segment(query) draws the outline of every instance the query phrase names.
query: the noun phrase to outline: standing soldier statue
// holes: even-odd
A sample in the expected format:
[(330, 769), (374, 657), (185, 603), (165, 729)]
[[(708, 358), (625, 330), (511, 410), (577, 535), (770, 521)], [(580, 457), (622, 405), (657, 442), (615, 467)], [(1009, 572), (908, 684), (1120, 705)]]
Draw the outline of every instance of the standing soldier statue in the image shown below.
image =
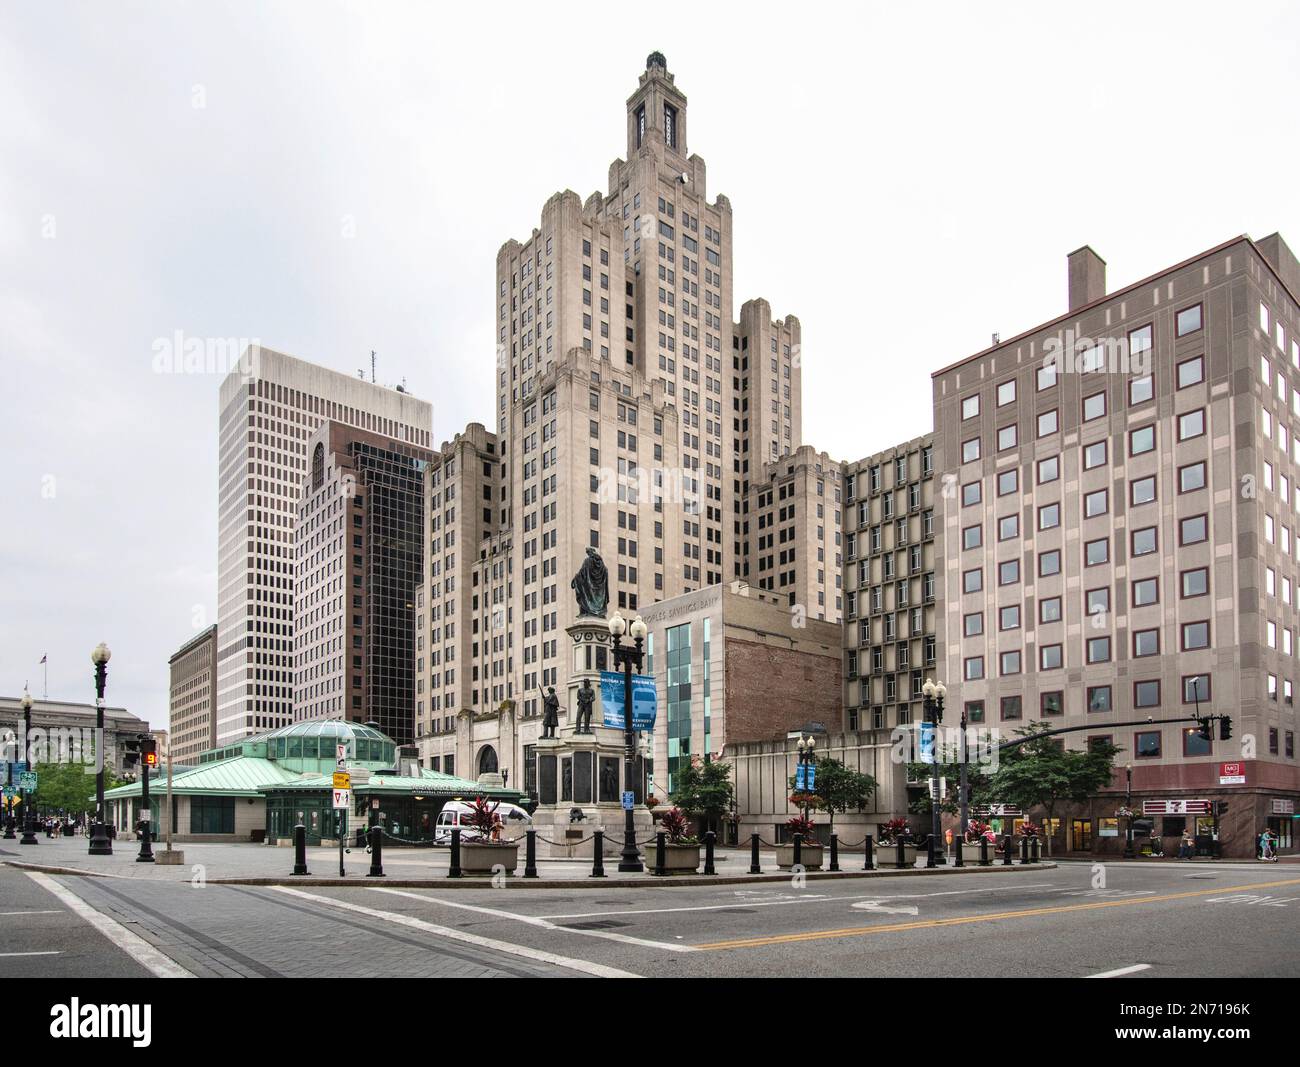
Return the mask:
[(549, 687), (543, 701), (544, 712), (542, 738), (555, 738), (558, 725), (558, 716), (559, 702), (554, 687)]
[(582, 685), (577, 694), (577, 703), (578, 707), (576, 733), (583, 734), (592, 734), (592, 715), (595, 696), (595, 690), (591, 687), (590, 679), (584, 677)]

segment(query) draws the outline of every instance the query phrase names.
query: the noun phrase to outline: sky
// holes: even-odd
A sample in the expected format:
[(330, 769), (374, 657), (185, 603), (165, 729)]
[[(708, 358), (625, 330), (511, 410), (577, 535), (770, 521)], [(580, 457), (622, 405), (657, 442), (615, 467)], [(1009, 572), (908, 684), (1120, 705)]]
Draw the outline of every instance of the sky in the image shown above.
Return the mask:
[(216, 618), (217, 373), (166, 373), (175, 340), (249, 340), (352, 374), (377, 352), (378, 380), (433, 401), (435, 442), (492, 415), (494, 268), (501, 243), (528, 235), (554, 191), (605, 192), (609, 163), (625, 151), (624, 106), (651, 51), (660, 50), (688, 99), (690, 150), (707, 161), (709, 199), (725, 192), (734, 207), (734, 300), (762, 297), (803, 324), (804, 442), (850, 461), (931, 429), (930, 372), (1066, 310), (1066, 255), (1086, 242), (1106, 260), (1113, 290), (1240, 234), (1281, 234), (1300, 250), (1300, 148), (1294, 111), (1300, 83), (1300, 8), (1285, 3), (901, 4), (693, 4), (648, 21), (642, 8), (597, 4), (85, 3), (0, 4), (0, 363), (4, 384), (0, 481), (8, 511), (0, 530), (0, 695), (41, 694), (45, 654), (50, 699), (93, 700), (91, 649), (102, 639), (113, 649), (107, 698), (159, 726), (166, 723), (169, 655)]

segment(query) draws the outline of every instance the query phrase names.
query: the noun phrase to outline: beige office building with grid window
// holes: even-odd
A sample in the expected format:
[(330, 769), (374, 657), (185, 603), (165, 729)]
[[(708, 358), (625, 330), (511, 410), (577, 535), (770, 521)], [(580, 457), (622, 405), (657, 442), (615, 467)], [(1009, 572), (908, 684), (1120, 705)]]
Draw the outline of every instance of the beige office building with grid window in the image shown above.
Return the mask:
[[(1290, 812), (1300, 797), (1294, 697), (1300, 546), (1300, 304), (1300, 266), (1277, 234), (1258, 242), (1238, 237), (1114, 293), (1105, 292), (1105, 264), (1086, 246), (1070, 256), (1068, 313), (933, 374), (936, 468), (942, 489), (941, 647), (950, 703), (961, 701), (971, 720), (1011, 732), (1035, 720), (1090, 729), (1065, 739), (1072, 748), (1106, 737), (1122, 749), (1118, 766), (1131, 763), (1135, 806), (1144, 800), (1227, 799), (1219, 827), (1224, 854), (1251, 855), (1253, 836), (1271, 825), (1291, 848)], [(1108, 831), (1125, 785), (1121, 769), (1110, 794), (1069, 813), (1058, 833), (1063, 847), (1090, 852)], [(1233, 739), (1202, 741), (1191, 723), (1123, 725), (1133, 720), (1191, 717), (1197, 709), (1233, 717)], [(1169, 837), (1188, 829), (1209, 838), (1211, 818), (1155, 816), (1148, 828)]]

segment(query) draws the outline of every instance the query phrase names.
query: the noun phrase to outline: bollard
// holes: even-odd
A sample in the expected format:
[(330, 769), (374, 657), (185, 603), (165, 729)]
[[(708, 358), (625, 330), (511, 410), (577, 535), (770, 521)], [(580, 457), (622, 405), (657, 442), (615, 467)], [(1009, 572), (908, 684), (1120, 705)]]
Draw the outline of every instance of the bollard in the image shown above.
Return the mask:
[(1021, 840), (1020, 859), (1022, 865), (1029, 863), (1029, 847), (1028, 838), (1022, 836)]
[(874, 869), (873, 858), (873, 839), (872, 835), (866, 835), (865, 840), (865, 849), (864, 870), (870, 870)]
[(932, 833), (927, 836), (927, 857), (926, 868), (936, 868), (937, 862), (935, 844), (935, 835)]
[(460, 862), (460, 827), (454, 827), (451, 831), (450, 858), (448, 877), (453, 878), (458, 878), (462, 877)]
[(793, 836), (793, 848), (792, 867), (796, 867), (802, 865), (802, 848), (803, 834), (796, 832)]
[(656, 834), (656, 857), (654, 874), (658, 876), (666, 876), (666, 833), (661, 831)]
[(901, 869), (906, 866), (905, 846), (901, 836), (897, 840), (896, 844), (897, 848), (897, 866)]
[(605, 877), (603, 862), (603, 830), (595, 829), (593, 836), (593, 866), (591, 877), (596, 877), (600, 878)]
[(959, 868), (964, 866), (963, 856), (964, 834), (960, 838), (954, 834), (954, 865)]
[(980, 842), (980, 855), (979, 866), (990, 866), (991, 862), (988, 851), (988, 837), (981, 835)]
[(715, 875), (716, 871), (714, 866), (716, 835), (715, 832), (710, 830), (705, 834), (705, 857), (703, 874), (708, 875)]
[(539, 878), (536, 864), (536, 831), (529, 828), (526, 832), (526, 848), (524, 878)]
[(762, 874), (759, 855), (760, 838), (758, 833), (751, 834), (751, 862), (749, 872), (751, 874)]
[(1005, 835), (1003, 839), (1003, 865), (1008, 866), (1012, 865), (1013, 861), (1012, 856), (1012, 840), (1010, 835)]
[(1039, 840), (1037, 837), (1033, 837), (1031, 843), (1031, 862), (1036, 863), (1040, 861), (1039, 850)]
[(382, 865), (382, 836), (383, 832), (380, 826), (376, 825), (372, 827), (370, 831), (371, 865), (366, 877), (385, 877)]
[(295, 858), (294, 868), (292, 872), (292, 876), (305, 876), (309, 874), (306, 862), (306, 826), (300, 822), (293, 829), (294, 838)]
[(828, 871), (840, 871), (838, 860), (838, 834), (830, 834), (830, 861)]

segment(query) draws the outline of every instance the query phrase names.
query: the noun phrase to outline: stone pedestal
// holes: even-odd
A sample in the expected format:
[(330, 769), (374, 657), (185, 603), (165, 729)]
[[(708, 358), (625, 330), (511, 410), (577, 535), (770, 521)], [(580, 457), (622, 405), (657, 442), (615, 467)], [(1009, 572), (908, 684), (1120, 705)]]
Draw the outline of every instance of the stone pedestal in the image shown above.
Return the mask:
[[(595, 828), (605, 831), (605, 856), (617, 856), (622, 850), (625, 818), (621, 799), (624, 791), (634, 792), (638, 802), (633, 810), (638, 843), (649, 837), (653, 821), (644, 804), (640, 782), (624, 782), (625, 750), (623, 731), (604, 727), (600, 699), (600, 671), (614, 668), (609, 653), (609, 633), (605, 619), (585, 617), (567, 627), (572, 657), (567, 697), (561, 704), (561, 723), (555, 739), (539, 738), (536, 742), (538, 805), (532, 822), (539, 835), (538, 850), (539, 857), (592, 857), (593, 842), (570, 844), (591, 836)], [(590, 733), (577, 733), (578, 709), (577, 695), (585, 678), (596, 692)]]

